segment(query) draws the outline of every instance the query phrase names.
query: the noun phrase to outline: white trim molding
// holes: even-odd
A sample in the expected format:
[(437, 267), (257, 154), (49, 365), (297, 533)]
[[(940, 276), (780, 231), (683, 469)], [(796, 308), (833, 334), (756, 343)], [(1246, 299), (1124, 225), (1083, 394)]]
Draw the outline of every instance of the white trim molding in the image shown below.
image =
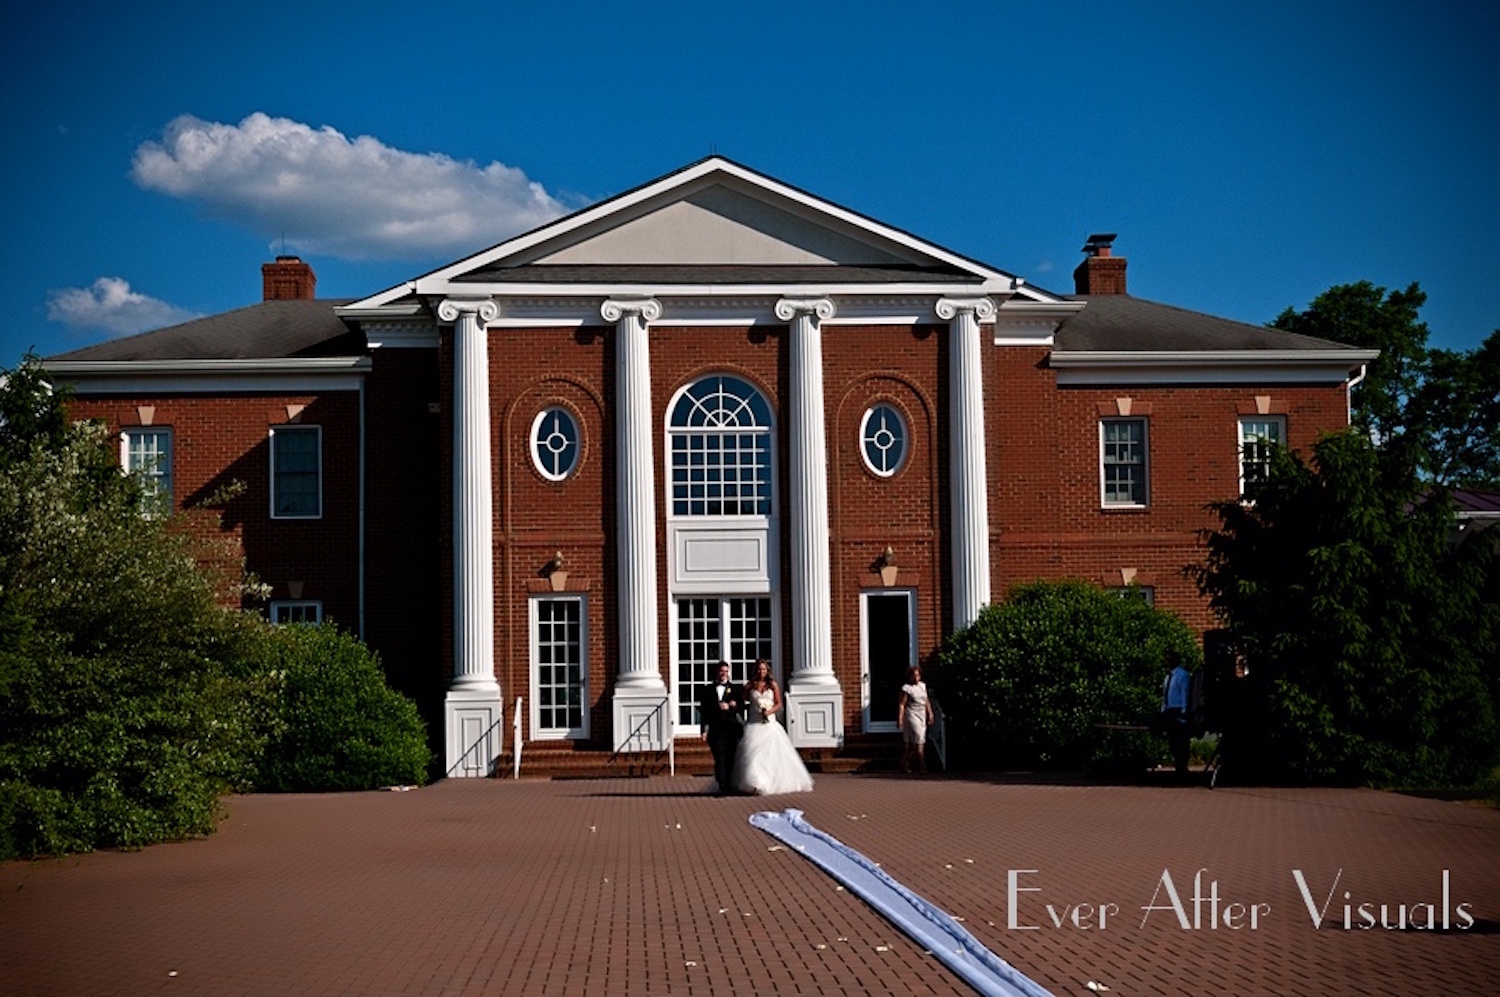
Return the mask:
[(1144, 351), (1052, 351), (1048, 363), (1056, 371), (1059, 386), (1125, 384), (1206, 383), (1343, 383), (1358, 375), (1363, 365), (1375, 359), (1379, 351), (1346, 349), (1338, 350)]
[(110, 393), (145, 394), (242, 391), (303, 393), (358, 390), (372, 365), (369, 356), (343, 357), (191, 360), (47, 361), (42, 366), (61, 381), (71, 384), (79, 395)]

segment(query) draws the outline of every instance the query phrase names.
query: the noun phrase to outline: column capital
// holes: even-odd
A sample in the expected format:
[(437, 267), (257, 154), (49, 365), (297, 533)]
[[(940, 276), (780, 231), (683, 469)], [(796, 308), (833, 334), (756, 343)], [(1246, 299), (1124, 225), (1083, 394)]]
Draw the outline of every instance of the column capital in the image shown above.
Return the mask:
[(439, 303), (437, 309), (438, 318), (445, 323), (453, 323), (468, 315), (476, 316), (482, 325), (498, 318), (500, 313), (499, 305), (492, 297), (481, 298), (446, 298)]
[(658, 320), (663, 313), (661, 302), (649, 297), (640, 298), (615, 298), (607, 299), (601, 304), (600, 313), (603, 319), (610, 322), (618, 322), (624, 315), (639, 315), (642, 321), (648, 322)]
[(814, 298), (800, 298), (786, 297), (777, 301), (774, 311), (778, 319), (789, 322), (801, 315), (811, 314), (821, 321), (828, 320), (834, 316), (836, 309), (832, 300), (826, 297)]
[(977, 321), (989, 321), (995, 318), (997, 311), (994, 300), (987, 296), (976, 296), (959, 298), (942, 297), (936, 302), (935, 309), (938, 316), (945, 321), (950, 321), (960, 313), (972, 313)]

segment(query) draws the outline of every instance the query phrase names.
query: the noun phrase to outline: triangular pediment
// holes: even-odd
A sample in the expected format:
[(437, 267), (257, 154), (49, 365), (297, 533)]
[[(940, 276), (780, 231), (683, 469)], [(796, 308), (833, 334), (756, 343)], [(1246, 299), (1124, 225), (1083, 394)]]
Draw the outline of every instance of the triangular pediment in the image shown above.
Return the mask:
[(589, 283), (591, 271), (607, 282), (624, 272), (657, 280), (669, 274), (673, 284), (694, 283), (693, 269), (743, 284), (774, 283), (780, 269), (807, 281), (809, 271), (824, 272), (832, 284), (844, 274), (857, 281), (921, 282), (929, 278), (968, 284), (986, 292), (1013, 292), (1021, 284), (1009, 275), (719, 157), (712, 157), (357, 303), (359, 309), (389, 305), (410, 294), (434, 296), (458, 291), (472, 293), (487, 285)]
[(886, 266), (930, 263), (909, 250), (879, 245), (861, 233), (828, 224), (828, 220), (789, 210), (754, 191), (720, 180), (632, 216), (615, 220), (619, 223), (526, 261), (541, 264), (644, 265), (837, 265)]

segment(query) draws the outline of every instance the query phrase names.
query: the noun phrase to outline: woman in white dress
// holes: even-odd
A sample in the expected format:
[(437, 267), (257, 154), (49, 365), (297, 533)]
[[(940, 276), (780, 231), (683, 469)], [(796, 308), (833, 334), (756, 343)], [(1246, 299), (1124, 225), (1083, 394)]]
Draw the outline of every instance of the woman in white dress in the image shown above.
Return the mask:
[(747, 713), (743, 736), (739, 745), (732, 782), (740, 792), (762, 795), (812, 791), (813, 781), (777, 717), (784, 705), (781, 691), (772, 677), (769, 662), (763, 659), (756, 662), (754, 674), (745, 687)]
[(910, 773), (914, 766), (922, 773), (926, 772), (924, 752), (928, 725), (933, 721), (933, 710), (919, 665), (908, 668), (907, 681), (902, 687), (898, 713), (898, 718), (903, 735), (902, 771)]

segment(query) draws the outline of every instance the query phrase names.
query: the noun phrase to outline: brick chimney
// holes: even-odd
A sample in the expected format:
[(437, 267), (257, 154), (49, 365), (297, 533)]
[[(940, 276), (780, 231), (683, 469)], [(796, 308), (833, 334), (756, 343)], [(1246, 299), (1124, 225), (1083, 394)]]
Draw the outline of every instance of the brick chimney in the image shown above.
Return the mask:
[(296, 256), (278, 255), (274, 263), (262, 264), (263, 286), (263, 300), (312, 300), (315, 296), (316, 277), (311, 266)]
[(1097, 233), (1089, 236), (1082, 250), (1087, 256), (1074, 271), (1075, 293), (1082, 295), (1126, 295), (1126, 258), (1112, 256), (1112, 244), (1117, 235), (1113, 233)]

